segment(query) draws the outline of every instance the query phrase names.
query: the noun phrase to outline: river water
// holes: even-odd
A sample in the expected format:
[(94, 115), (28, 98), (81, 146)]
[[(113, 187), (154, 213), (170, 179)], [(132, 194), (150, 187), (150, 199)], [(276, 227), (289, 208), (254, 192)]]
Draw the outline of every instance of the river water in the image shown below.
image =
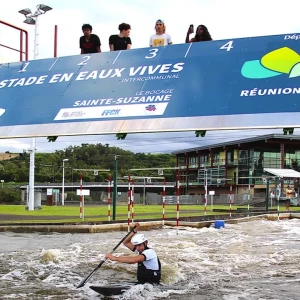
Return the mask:
[[(232, 300), (300, 299), (300, 219), (276, 221), (251, 221), (238, 224), (226, 224), (224, 229), (205, 228), (199, 229), (186, 227), (178, 229), (169, 227), (146, 232), (150, 246), (158, 251), (162, 264), (162, 282), (172, 288), (161, 291), (151, 285), (137, 285), (115, 299), (194, 299), (213, 300), (217, 299)], [(134, 281), (136, 266), (106, 261), (81, 290), (76, 288), (80, 281), (96, 267), (106, 252), (110, 251), (125, 236), (124, 232), (88, 234), (37, 234), (19, 234), (7, 232), (0, 234), (0, 299), (103, 299), (103, 297), (90, 289), (89, 284), (106, 284), (123, 281)], [(115, 253), (127, 255), (131, 253), (121, 245)]]

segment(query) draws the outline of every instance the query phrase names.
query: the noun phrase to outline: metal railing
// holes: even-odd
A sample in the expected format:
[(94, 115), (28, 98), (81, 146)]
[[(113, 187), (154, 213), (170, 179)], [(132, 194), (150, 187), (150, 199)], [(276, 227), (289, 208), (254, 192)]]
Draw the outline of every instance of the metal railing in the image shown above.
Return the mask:
[[(147, 187), (163, 186), (164, 182), (153, 182), (149, 183), (145, 182), (135, 182), (135, 187)], [(84, 187), (88, 186), (101, 187), (108, 187), (108, 182), (83, 182), (82, 185)], [(47, 182), (49, 183), (35, 183), (35, 187), (37, 188), (42, 187), (61, 187), (63, 183), (51, 183)], [(80, 182), (67, 182), (63, 184), (66, 187), (78, 187), (80, 186)], [(119, 181), (117, 182), (118, 186), (126, 186), (128, 185), (128, 181)], [(166, 187), (175, 187), (176, 183), (177, 182), (166, 182)], [(26, 188), (26, 185), (22, 185), (21, 188)]]
[[(25, 59), (27, 62), (28, 58), (28, 32), (25, 30), (21, 28), (8, 23), (0, 20), (0, 24), (2, 24), (11, 28), (18, 30), (20, 33), (20, 49), (13, 48), (9, 46), (1, 44), (0, 45), (0, 46), (11, 50), (16, 51), (20, 53), (20, 61), (23, 61), (23, 54), (25, 54)], [(25, 52), (23, 49), (23, 45), (24, 33), (25, 35)]]

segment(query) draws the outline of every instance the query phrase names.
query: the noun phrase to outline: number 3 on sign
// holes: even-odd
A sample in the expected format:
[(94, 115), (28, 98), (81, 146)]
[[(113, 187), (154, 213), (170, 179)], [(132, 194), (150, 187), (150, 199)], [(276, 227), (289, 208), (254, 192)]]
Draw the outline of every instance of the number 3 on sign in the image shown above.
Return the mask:
[(227, 43), (220, 47), (220, 49), (224, 50), (229, 51), (233, 48), (233, 41), (232, 40), (228, 42)]
[(153, 58), (157, 55), (158, 49), (156, 48), (151, 48), (153, 49), (149, 49), (149, 56), (145, 56), (145, 58), (149, 59)]

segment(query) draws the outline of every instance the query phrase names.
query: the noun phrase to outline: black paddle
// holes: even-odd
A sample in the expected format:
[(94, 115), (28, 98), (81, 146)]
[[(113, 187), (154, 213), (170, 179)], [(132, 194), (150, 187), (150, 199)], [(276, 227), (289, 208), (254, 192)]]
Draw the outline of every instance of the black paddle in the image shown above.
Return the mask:
[[(85, 284), (93, 275), (103, 264), (107, 259), (108, 258), (104, 258), (94, 270), (87, 276), (83, 279), (77, 287), (78, 288), (80, 288), (84, 286)], [(122, 239), (110, 252), (112, 254), (129, 235), (136, 227), (135, 225)]]

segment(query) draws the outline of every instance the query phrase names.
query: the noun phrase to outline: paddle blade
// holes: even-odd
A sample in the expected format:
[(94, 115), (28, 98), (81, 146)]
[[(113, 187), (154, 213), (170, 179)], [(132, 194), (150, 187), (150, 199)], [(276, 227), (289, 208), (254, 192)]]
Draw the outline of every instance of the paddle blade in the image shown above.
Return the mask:
[[(83, 287), (85, 284), (92, 276), (102, 265), (107, 259), (105, 257), (100, 263), (92, 272), (83, 279), (77, 287), (78, 288)], [(122, 239), (113, 249), (110, 253), (112, 254), (120, 245), (130, 234), (137, 226), (134, 226)]]
[(80, 288), (84, 286), (85, 284), (90, 278), (98, 268), (98, 267), (95, 269), (81, 281), (77, 287), (78, 288)]
[(83, 287), (86, 283), (93, 275), (102, 265), (106, 260), (107, 259), (103, 260), (102, 260), (100, 264), (89, 274), (81, 281), (77, 287), (78, 288), (79, 288)]

